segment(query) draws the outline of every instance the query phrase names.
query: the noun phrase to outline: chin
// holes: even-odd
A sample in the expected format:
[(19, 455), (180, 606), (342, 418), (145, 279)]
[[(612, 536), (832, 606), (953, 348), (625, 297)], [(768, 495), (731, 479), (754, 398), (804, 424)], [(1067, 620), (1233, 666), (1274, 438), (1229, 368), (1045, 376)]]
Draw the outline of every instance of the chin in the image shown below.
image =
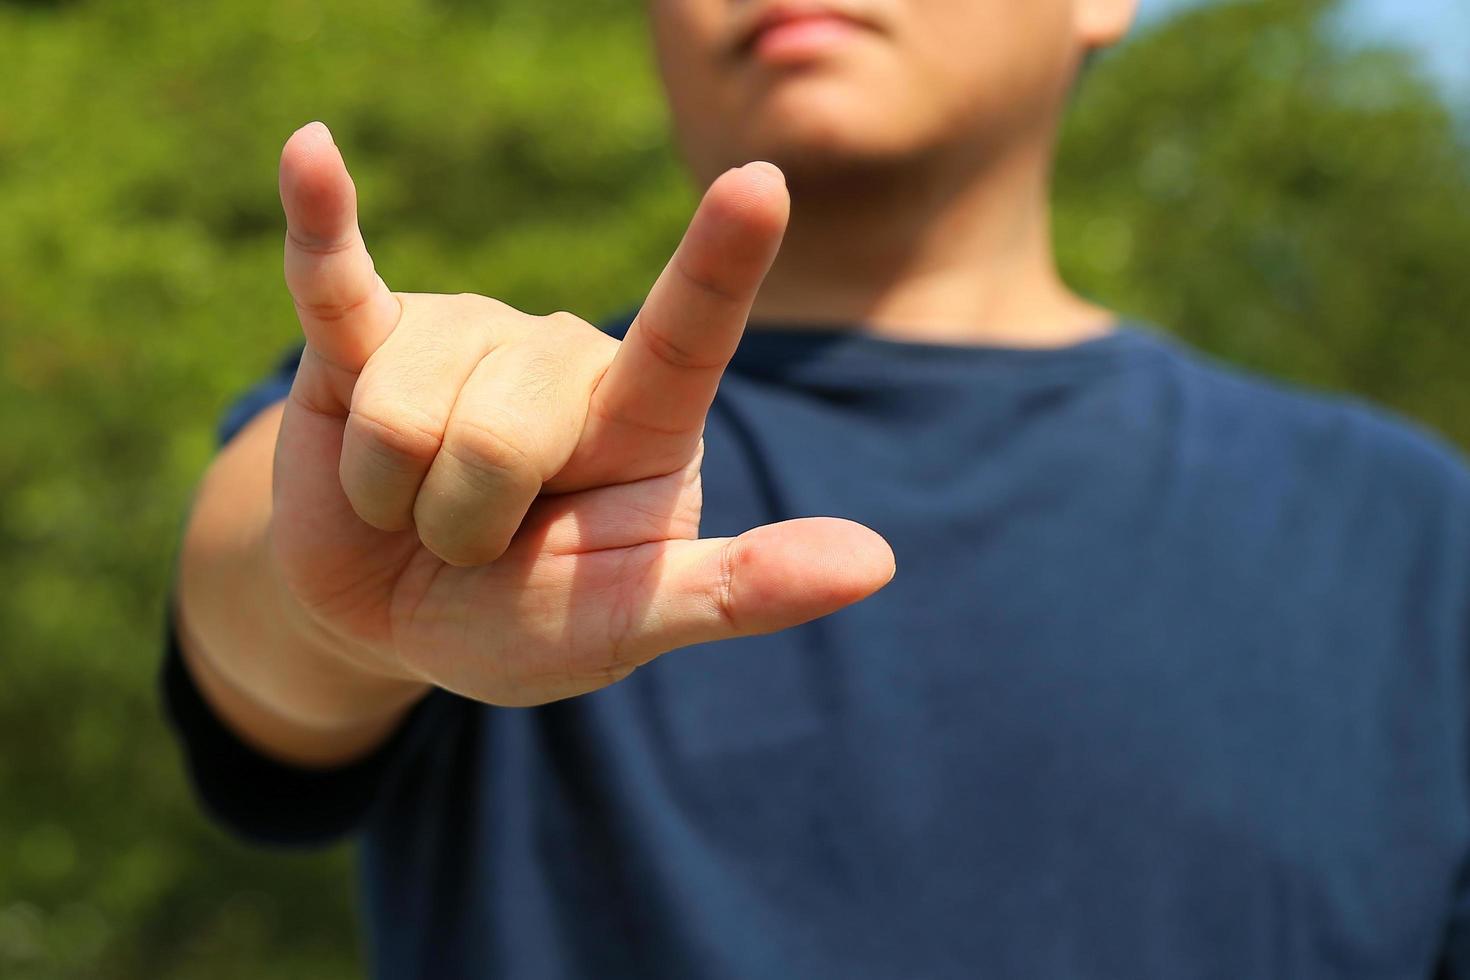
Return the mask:
[(745, 124), (740, 127), (738, 153), (742, 160), (767, 159), (782, 168), (793, 187), (813, 181), (887, 170), (922, 155), (926, 142), (914, 125), (913, 116), (848, 87), (796, 80), (775, 91), (744, 115)]

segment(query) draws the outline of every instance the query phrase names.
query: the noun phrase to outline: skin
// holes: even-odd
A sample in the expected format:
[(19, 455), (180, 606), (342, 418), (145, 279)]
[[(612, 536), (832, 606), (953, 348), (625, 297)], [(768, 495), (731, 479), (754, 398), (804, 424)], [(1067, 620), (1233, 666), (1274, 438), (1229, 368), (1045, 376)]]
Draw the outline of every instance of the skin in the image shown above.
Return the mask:
[(892, 550), (872, 529), (830, 517), (781, 522), (726, 539), (699, 539), (701, 436), (705, 415), (748, 318), (798, 325), (840, 321), (905, 338), (1056, 345), (1105, 331), (1109, 318), (1062, 288), (1052, 267), (1044, 190), (1056, 120), (1082, 53), (1122, 35), (1133, 9), (1125, 0), (872, 0), (859, 10), (873, 25), (851, 43), (799, 66), (761, 64), (734, 49), (756, 5), (725, 0), (652, 0), (650, 18), (679, 139), (695, 178), (708, 188), (686, 234), (621, 344), (568, 313), (532, 317), (486, 297), (394, 293), (376, 274), (359, 230), (354, 185), (327, 128), (316, 122), (292, 134), (281, 155), (280, 190), (287, 223), (285, 273), (307, 344), (289, 399), (257, 417), (218, 457), (200, 485), (181, 551), (176, 617), (186, 665), (221, 718), (261, 751), (300, 766), (337, 766), (374, 749), (434, 685), (498, 706), (534, 705), (598, 689), (679, 646), (788, 628), (865, 598), (894, 575)]
[(776, 163), (788, 177), (794, 204), (785, 242), (753, 308), (753, 321), (795, 326), (862, 323), (874, 333), (910, 340), (1051, 347), (1077, 342), (1110, 329), (1112, 315), (1072, 295), (1056, 273), (1050, 236), (1049, 181), (1056, 131), (1085, 53), (1112, 44), (1125, 34), (1135, 14), (1135, 0), (830, 0), (872, 25), (840, 53), (814, 62), (774, 67), (731, 54), (759, 4), (711, 0), (650, 0), (650, 21), (679, 145), (692, 172), (703, 182), (733, 162), (759, 157)]

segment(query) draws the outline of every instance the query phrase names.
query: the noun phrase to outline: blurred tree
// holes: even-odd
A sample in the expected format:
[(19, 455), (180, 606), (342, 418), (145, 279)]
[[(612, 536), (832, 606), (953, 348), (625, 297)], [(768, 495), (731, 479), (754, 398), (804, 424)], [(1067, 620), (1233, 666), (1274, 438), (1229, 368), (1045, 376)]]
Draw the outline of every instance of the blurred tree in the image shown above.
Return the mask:
[[(399, 289), (484, 291), (531, 310), (568, 308), (596, 318), (638, 299), (668, 254), (694, 201), (671, 154), (637, 8), (612, 0), (551, 4), (522, 0), (230, 0), (188, 9), (160, 0), (0, 3), (0, 432), (0, 619), (6, 640), (0, 720), (0, 975), (10, 979), (357, 976), (346, 856), (258, 855), (227, 840), (194, 811), (152, 690), (171, 558), (190, 489), (211, 452), (211, 425), (228, 396), (260, 374), (297, 332), (278, 274), (281, 226), (274, 184), (276, 153), (291, 128), (315, 116), (330, 121), (359, 181), (366, 231), (386, 278)], [(1059, 166), (1058, 237), (1069, 276), (1103, 301), (1174, 328), (1210, 351), (1278, 375), (1381, 399), (1470, 444), (1470, 291), (1470, 160), (1444, 107), (1400, 53), (1335, 48), (1323, 27), (1332, 5), (1321, 0), (1278, 0), (1207, 7), (1160, 25), (1099, 62), (1081, 88)]]
[(189, 491), (212, 449), (211, 426), (227, 398), (257, 375), (297, 333), (280, 277), (281, 222), (274, 177), (279, 147), (294, 126), (317, 116), (331, 122), (353, 165), (380, 268), (399, 289), (486, 291), (528, 308), (608, 312), (649, 283), (690, 202), (664, 141), (662, 114), (635, 11), (618, 4), (453, 4), (437, 0), (238, 0), (189, 9), (159, 0), (51, 5), (0, 6), (0, 300), (0, 612), (6, 640), (0, 722), (0, 977), (321, 978), (358, 975), (345, 856), (299, 857), (254, 854), (224, 838), (194, 811), (152, 689), (172, 555)]
[(1233, 361), (1290, 380), (1364, 395), (1418, 418), (1470, 447), (1470, 155), (1456, 133), (1454, 117), (1403, 50), (1344, 48), (1334, 43), (1331, 0), (1277, 0), (1204, 6), (1105, 56), (1082, 86), (1067, 132), (1057, 177), (1058, 246), (1069, 280), (1117, 308), (1134, 311)]

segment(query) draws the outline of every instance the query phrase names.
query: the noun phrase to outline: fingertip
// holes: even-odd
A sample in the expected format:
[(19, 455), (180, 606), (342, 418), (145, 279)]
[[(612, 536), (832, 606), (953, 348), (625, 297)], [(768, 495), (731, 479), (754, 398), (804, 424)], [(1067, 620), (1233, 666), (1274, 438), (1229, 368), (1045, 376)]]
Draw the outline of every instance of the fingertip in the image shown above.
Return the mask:
[(878, 533), (856, 522), (835, 518), (803, 518), (755, 528), (737, 538), (732, 555), (733, 604), (742, 612), (740, 619), (757, 632), (780, 629), (826, 615), (857, 602), (877, 592), (892, 579), (896, 568), (892, 549)]
[(866, 572), (865, 585), (872, 585), (866, 594), (878, 591), (892, 581), (896, 574), (896, 558), (891, 546), (881, 534), (859, 523), (834, 518), (849, 527), (851, 535), (851, 548), (854, 566)]
[(356, 191), (342, 156), (325, 125), (319, 122), (312, 122), (296, 130), (283, 147), (279, 178), (280, 194), (288, 222), (294, 233), (307, 242), (335, 240), (342, 236), (344, 227), (356, 220)]
[(896, 558), (889, 543), (877, 532), (858, 522), (839, 518), (815, 518), (808, 533), (812, 535), (812, 547), (823, 552), (835, 567), (834, 583), (851, 591), (853, 602), (887, 586), (896, 573)]
[(491, 564), (501, 558), (507, 549), (503, 548), (489, 548), (475, 553), (454, 553), (442, 554), (435, 552), (436, 556), (445, 564), (459, 569), (469, 569)]
[(726, 217), (771, 218), (779, 218), (783, 225), (789, 205), (789, 197), (783, 173), (774, 165), (764, 161), (755, 161), (725, 172), (712, 184), (706, 197), (720, 209)]
[(325, 124), (318, 120), (310, 122), (294, 130), (283, 145), (282, 154), (283, 169), (288, 165), (304, 157), (308, 158), (320, 152), (321, 148), (330, 147), (335, 149), (336, 144), (330, 131)]
[(742, 292), (759, 283), (778, 250), (789, 216), (789, 200), (784, 180), (773, 165), (747, 165), (727, 171), (714, 181), (704, 196), (689, 236), (690, 250), (684, 255), (691, 271), (702, 278), (712, 281), (733, 280), (732, 293)]
[(739, 169), (747, 173), (754, 179), (764, 182), (768, 182), (785, 188), (786, 182), (783, 171), (774, 163), (762, 160), (756, 160), (746, 164)]
[(778, 237), (784, 233), (790, 214), (790, 195), (783, 172), (775, 164), (765, 161), (755, 161), (745, 165), (742, 169), (752, 193), (761, 203), (762, 214), (770, 224), (770, 232)]
[(481, 536), (465, 537), (456, 529), (446, 529), (430, 515), (423, 514), (422, 509), (416, 506), (413, 524), (424, 547), (447, 565), (459, 568), (471, 568), (493, 563), (503, 557), (511, 545), (512, 535), (519, 525), (502, 528), (483, 528)]

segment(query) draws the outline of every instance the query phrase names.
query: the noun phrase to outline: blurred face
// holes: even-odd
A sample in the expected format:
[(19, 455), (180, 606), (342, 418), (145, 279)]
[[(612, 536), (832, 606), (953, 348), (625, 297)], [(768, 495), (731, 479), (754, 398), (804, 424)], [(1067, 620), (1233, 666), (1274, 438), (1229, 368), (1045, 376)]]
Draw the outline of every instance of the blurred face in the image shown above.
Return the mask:
[(1026, 138), (1048, 139), (1084, 51), (1113, 42), (1125, 31), (1133, 11), (1133, 0), (649, 0), (654, 40), (679, 142), (694, 173), (707, 182), (727, 167), (760, 158), (774, 161), (796, 179), (837, 171), (899, 165), (922, 157), (951, 153), (977, 162)]

